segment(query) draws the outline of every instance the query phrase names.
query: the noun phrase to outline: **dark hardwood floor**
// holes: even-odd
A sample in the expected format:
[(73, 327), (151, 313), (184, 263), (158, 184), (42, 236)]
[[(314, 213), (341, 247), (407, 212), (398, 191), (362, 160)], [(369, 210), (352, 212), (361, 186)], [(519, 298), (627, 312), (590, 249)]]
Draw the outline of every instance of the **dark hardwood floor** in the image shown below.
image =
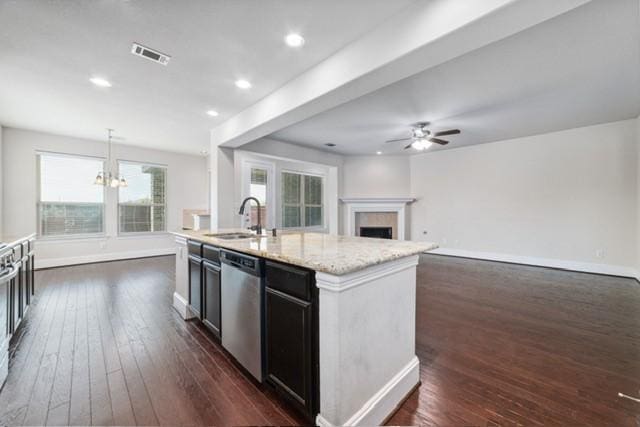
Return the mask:
[(618, 392), (640, 396), (640, 285), (635, 280), (433, 255), (423, 257), (418, 269), (417, 353), (421, 362), (421, 385), (390, 420), (389, 424), (404, 424), (454, 426), (467, 425), (490, 426), (498, 425), (625, 426), (640, 426), (640, 404), (617, 397)]
[[(417, 351), (421, 361), (421, 385), (390, 420), (390, 424), (443, 425), (585, 425), (640, 426), (640, 404), (617, 397), (617, 392), (640, 395), (640, 285), (632, 280), (438, 256), (423, 256), (418, 275)], [(249, 380), (230, 360), (219, 344), (194, 322), (183, 322), (171, 307), (173, 288), (173, 257), (160, 257), (37, 271), (37, 298), (12, 347), (11, 373), (0, 395), (0, 425), (170, 424), (175, 425), (290, 425), (304, 422), (280, 402), (269, 389)]]

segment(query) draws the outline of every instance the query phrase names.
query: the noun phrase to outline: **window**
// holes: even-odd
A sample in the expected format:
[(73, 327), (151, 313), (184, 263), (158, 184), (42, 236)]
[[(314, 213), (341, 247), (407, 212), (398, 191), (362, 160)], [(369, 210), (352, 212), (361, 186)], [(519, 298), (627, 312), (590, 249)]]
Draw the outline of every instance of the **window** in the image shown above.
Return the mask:
[(43, 237), (56, 236), (85, 235), (99, 234), (104, 232), (104, 187), (94, 185), (96, 174), (104, 169), (104, 163), (102, 159), (56, 154), (40, 153), (37, 157), (39, 176), (38, 218), (38, 234)]
[(323, 225), (323, 178), (319, 176), (306, 175), (288, 172), (282, 172), (282, 228), (291, 228), (318, 227)]
[(119, 175), (127, 180), (128, 186), (119, 188), (119, 232), (126, 233), (162, 232), (166, 230), (166, 167), (162, 166), (119, 161)]
[[(262, 225), (269, 224), (268, 212), (267, 205), (268, 173), (267, 169), (262, 168), (252, 167), (251, 171), (249, 195), (258, 199), (261, 205), (260, 212)], [(250, 211), (251, 215), (250, 219), (252, 224), (257, 224), (257, 219), (258, 207), (252, 202), (250, 202), (251, 209)]]

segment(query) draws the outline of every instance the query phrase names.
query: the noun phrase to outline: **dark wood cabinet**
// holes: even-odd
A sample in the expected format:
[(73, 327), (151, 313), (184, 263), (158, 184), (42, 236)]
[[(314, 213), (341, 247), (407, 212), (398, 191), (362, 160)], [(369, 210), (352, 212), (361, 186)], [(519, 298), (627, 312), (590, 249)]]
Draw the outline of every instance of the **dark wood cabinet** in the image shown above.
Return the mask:
[(204, 307), (203, 312), (203, 324), (210, 330), (220, 339), (221, 315), (221, 270), (219, 265), (206, 260), (204, 260), (202, 269), (203, 289), (203, 303)]
[(187, 242), (189, 255), (189, 303), (192, 314), (202, 321), (205, 326), (215, 334), (220, 339), (221, 321), (220, 317), (221, 299), (221, 279), (219, 257), (219, 248), (190, 240)]
[(267, 287), (266, 292), (266, 342), (267, 374), (268, 380), (288, 394), (306, 412), (311, 411), (312, 382), (311, 327), (311, 303), (303, 301)]
[(314, 273), (309, 270), (267, 261), (266, 266), (265, 315), (265, 342), (266, 380), (275, 387), (277, 391), (287, 399), (312, 421), (317, 413), (318, 405), (318, 356), (317, 295), (314, 284)]
[(189, 273), (189, 304), (193, 315), (201, 319), (202, 317), (202, 258), (193, 255), (189, 255)]

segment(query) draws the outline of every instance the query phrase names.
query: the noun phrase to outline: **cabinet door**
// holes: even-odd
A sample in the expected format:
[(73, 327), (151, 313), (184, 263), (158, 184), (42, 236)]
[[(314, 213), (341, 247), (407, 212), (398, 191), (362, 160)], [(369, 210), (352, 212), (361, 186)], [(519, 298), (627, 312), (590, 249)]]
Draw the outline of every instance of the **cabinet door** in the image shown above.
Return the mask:
[(220, 337), (221, 317), (221, 280), (220, 267), (204, 260), (203, 265), (203, 281), (204, 303), (203, 322), (218, 338)]
[(21, 284), (20, 291), (20, 308), (21, 317), (24, 318), (26, 312), (29, 304), (30, 299), (29, 282), (30, 282), (28, 268), (29, 270), (29, 263), (28, 258), (24, 258), (24, 260), (22, 264), (22, 268), (20, 274), (20, 280)]
[(267, 379), (282, 393), (286, 396), (306, 414), (311, 414), (313, 410), (313, 384), (311, 303), (299, 299), (270, 288), (266, 288), (266, 365)]
[(35, 295), (35, 240), (29, 240), (29, 264), (30, 268), (29, 270), (30, 282), (30, 286), (31, 296)]
[(19, 272), (17, 276), (10, 281), (10, 330), (11, 334), (15, 333), (19, 325), (21, 318), (21, 308), (20, 303), (21, 297), (20, 293), (21, 289), (21, 272)]
[(202, 307), (202, 263), (201, 259), (197, 257), (189, 256), (189, 302), (192, 313), (197, 317), (201, 319)]

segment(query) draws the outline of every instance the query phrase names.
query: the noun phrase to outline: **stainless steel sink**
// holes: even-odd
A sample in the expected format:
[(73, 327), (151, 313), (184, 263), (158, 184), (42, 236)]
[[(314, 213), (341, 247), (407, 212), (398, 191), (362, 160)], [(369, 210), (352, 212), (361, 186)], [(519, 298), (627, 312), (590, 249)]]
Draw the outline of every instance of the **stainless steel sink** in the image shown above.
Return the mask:
[(255, 234), (249, 233), (240, 232), (237, 232), (233, 233), (221, 233), (205, 234), (205, 236), (210, 237), (226, 240), (230, 240), (243, 239), (255, 237)]

